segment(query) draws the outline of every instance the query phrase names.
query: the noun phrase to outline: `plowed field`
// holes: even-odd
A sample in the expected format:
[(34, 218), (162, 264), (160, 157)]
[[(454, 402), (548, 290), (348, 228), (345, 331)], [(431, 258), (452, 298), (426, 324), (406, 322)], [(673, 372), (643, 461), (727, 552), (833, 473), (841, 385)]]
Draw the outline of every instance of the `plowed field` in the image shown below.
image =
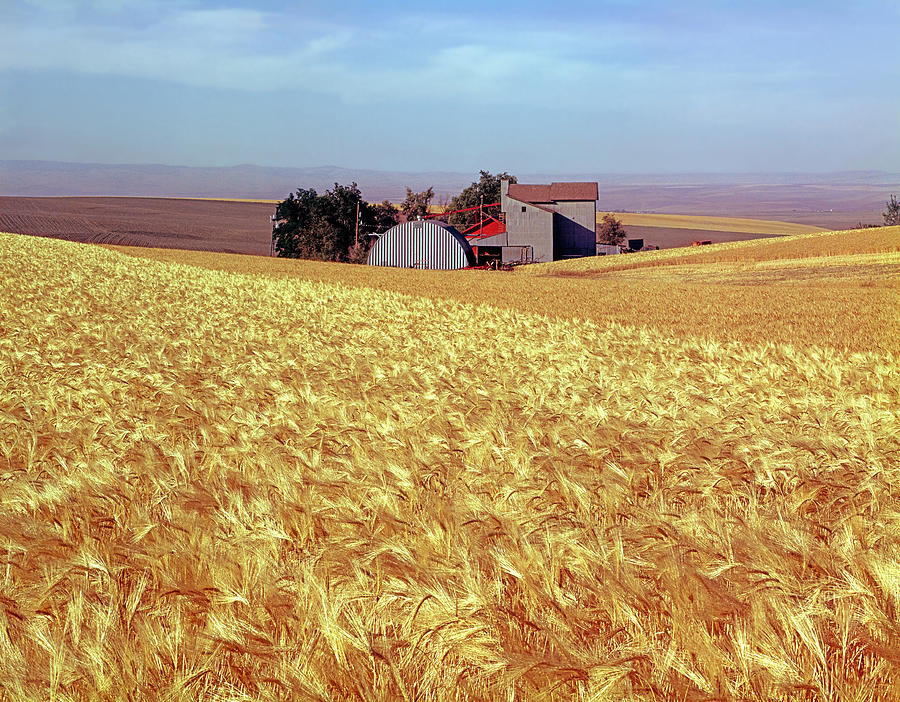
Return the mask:
[[(131, 197), (0, 197), (0, 231), (53, 237), (82, 242), (247, 254), (269, 255), (272, 216), (277, 201)], [(647, 244), (668, 248), (689, 245), (694, 239), (710, 239), (718, 243), (814, 231), (816, 227), (785, 222), (719, 217), (616, 213), (625, 225), (628, 238), (643, 238)]]
[(268, 255), (271, 235), (271, 217), (275, 208), (273, 203), (190, 199), (111, 197), (74, 197), (46, 198), (2, 197), (0, 201), (0, 231), (53, 237), (82, 242), (185, 249), (250, 254)]

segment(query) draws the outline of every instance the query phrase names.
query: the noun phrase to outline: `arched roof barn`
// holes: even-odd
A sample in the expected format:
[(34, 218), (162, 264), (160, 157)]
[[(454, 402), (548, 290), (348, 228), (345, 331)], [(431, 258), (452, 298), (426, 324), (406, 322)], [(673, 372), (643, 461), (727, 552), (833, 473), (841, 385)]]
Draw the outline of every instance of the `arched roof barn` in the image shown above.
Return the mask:
[(438, 270), (459, 269), (475, 265), (475, 257), (471, 247), (465, 237), (453, 227), (444, 223), (431, 220), (419, 220), (398, 224), (381, 235), (370, 251), (367, 262), (370, 265)]

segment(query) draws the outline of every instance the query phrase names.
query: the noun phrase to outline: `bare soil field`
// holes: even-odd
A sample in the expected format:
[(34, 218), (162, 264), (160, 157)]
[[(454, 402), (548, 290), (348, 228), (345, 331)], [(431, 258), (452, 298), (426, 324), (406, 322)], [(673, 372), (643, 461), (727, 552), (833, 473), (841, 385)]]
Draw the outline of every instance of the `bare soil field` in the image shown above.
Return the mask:
[[(232, 200), (132, 197), (0, 197), (0, 231), (52, 237), (82, 242), (247, 254), (268, 255), (270, 244), (270, 217), (274, 212), (276, 200)], [(616, 213), (625, 224), (629, 238), (643, 238), (646, 244), (667, 248), (685, 246), (697, 239), (709, 239), (717, 243), (737, 241), (810, 230), (814, 227), (783, 222), (717, 217)]]
[(688, 229), (677, 227), (666, 227), (631, 225), (625, 225), (627, 239), (643, 239), (646, 246), (658, 246), (662, 249), (690, 246), (694, 240), (709, 240), (715, 243), (721, 243), (757, 239), (762, 237), (779, 236), (784, 235), (730, 231)]
[(65, 197), (53, 198), (1, 197), (0, 202), (0, 231), (45, 236), (83, 242), (265, 255), (269, 253), (271, 230), (270, 218), (275, 209), (273, 203), (190, 199), (122, 197)]
[[(675, 214), (658, 214), (615, 212), (614, 216), (625, 226), (627, 239), (644, 239), (645, 245), (666, 248), (689, 246), (696, 240), (708, 240), (714, 243), (721, 243), (777, 236), (816, 232), (826, 228), (820, 226), (783, 221), (773, 221), (765, 219)], [(597, 212), (598, 222), (607, 212)]]
[(600, 208), (616, 211), (661, 214), (680, 214), (688, 212), (694, 215), (721, 216), (794, 222), (834, 230), (855, 228), (857, 224), (882, 224), (881, 214), (890, 193), (897, 190), (897, 185), (887, 183), (880, 185), (799, 185), (791, 184), (711, 185), (603, 185), (600, 190)]
[[(834, 211), (803, 211), (791, 209), (774, 209), (765, 213), (765, 217), (781, 221), (810, 225), (820, 228), (834, 231), (860, 228), (858, 225), (880, 225), (884, 222), (879, 208)], [(763, 217), (763, 214), (751, 213), (746, 213), (740, 216), (750, 218)]]

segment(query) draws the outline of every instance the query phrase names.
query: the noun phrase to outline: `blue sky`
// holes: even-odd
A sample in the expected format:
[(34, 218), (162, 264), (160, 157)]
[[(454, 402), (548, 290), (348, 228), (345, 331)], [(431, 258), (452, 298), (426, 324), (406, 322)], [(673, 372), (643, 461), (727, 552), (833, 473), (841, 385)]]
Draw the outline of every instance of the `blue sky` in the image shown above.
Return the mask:
[(0, 0), (0, 158), (98, 162), (203, 165), (338, 166), (395, 170), (549, 172), (695, 172), (900, 170), (900, 2), (889, 0), (777, 2), (773, 0), (658, 1), (458, 2), (194, 2), (187, 0)]

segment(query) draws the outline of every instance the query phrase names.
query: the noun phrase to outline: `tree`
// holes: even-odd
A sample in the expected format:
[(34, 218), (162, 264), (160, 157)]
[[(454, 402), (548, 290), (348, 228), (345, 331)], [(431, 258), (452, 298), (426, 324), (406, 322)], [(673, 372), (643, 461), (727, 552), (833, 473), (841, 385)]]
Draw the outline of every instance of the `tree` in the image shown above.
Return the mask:
[(349, 249), (347, 261), (351, 263), (363, 263), (367, 261), (369, 252), (375, 240), (373, 235), (383, 233), (399, 222), (400, 214), (396, 206), (387, 200), (376, 204), (362, 203), (360, 213), (359, 233), (354, 245)]
[[(450, 200), (449, 209), (454, 210), (477, 207), (500, 202), (501, 196), (501, 181), (506, 179), (513, 183), (517, 182), (517, 178), (505, 172), (492, 175), (489, 171), (481, 170), (478, 182), (473, 182), (458, 195)], [(448, 223), (460, 229), (465, 228), (480, 221), (480, 214), (478, 209), (451, 214), (448, 218)], [(495, 209), (490, 212), (494, 217), (499, 210)]]
[(415, 220), (426, 215), (431, 201), (434, 197), (434, 188), (430, 186), (427, 190), (417, 193), (406, 187), (406, 198), (400, 207), (400, 211), (407, 221)]
[(887, 209), (883, 213), (884, 226), (893, 226), (900, 225), (900, 203), (892, 193), (890, 199), (886, 204)]
[(363, 220), (365, 224), (361, 229), (365, 229), (366, 234), (382, 233), (393, 226), (398, 223), (400, 213), (396, 206), (387, 199), (382, 202), (374, 205), (367, 204)]
[(333, 188), (321, 196), (313, 189), (299, 189), (277, 205), (273, 227), (273, 245), (278, 256), (334, 261), (347, 261), (350, 257), (350, 250), (356, 243), (357, 211), (361, 217), (367, 208), (356, 183), (346, 186), (335, 183)]
[(619, 245), (623, 243), (626, 236), (626, 232), (620, 220), (610, 213), (606, 213), (602, 218), (600, 223), (597, 228), (597, 242), (603, 244)]

